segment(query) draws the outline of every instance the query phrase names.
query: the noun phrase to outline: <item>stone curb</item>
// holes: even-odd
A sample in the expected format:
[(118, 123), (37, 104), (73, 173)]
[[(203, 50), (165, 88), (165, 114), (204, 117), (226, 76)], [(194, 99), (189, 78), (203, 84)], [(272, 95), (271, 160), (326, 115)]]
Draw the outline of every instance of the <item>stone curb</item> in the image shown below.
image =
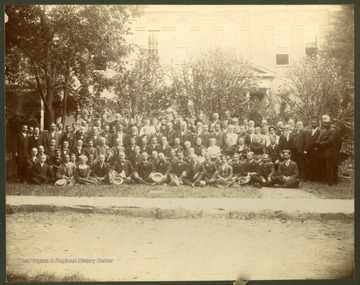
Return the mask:
[(44, 205), (10, 205), (6, 204), (6, 214), (24, 213), (43, 212), (48, 213), (61, 212), (59, 211), (87, 214), (93, 214), (116, 215), (130, 217), (136, 217), (158, 219), (188, 219), (211, 218), (216, 218), (239, 219), (245, 220), (258, 219), (274, 219), (284, 221), (300, 221), (302, 222), (311, 220), (314, 221), (329, 221), (333, 220), (350, 221), (354, 221), (354, 214), (336, 213), (328, 213), (292, 212), (265, 210), (256, 212), (248, 211), (232, 211), (221, 209), (205, 210), (189, 210), (181, 208), (171, 209), (150, 208), (128, 207), (104, 207), (82, 206), (66, 206)]

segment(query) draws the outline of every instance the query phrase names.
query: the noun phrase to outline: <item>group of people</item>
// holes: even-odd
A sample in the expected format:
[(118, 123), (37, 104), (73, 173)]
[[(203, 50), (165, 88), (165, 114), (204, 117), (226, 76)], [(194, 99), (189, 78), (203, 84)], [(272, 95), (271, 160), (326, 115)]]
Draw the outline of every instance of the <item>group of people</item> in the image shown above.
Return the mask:
[(21, 131), (17, 136), (15, 144), (15, 158), (17, 163), (19, 181), (38, 184), (54, 183), (60, 186), (71, 185), (75, 183), (86, 184), (140, 184), (159, 185), (163, 184), (177, 186), (181, 185), (198, 186), (239, 187), (249, 183), (255, 187), (280, 187), (297, 188), (301, 181), (316, 181), (330, 185), (337, 185), (340, 160), (341, 138), (338, 130), (328, 115), (322, 115), (320, 127), (317, 119), (312, 120), (307, 128), (299, 121), (278, 122), (276, 126), (263, 119), (258, 126), (254, 121), (245, 119), (241, 123), (237, 117), (232, 117), (227, 110), (220, 119), (219, 113), (214, 113), (209, 121), (201, 118), (184, 118), (174, 111), (152, 121), (138, 116), (129, 120), (117, 113), (110, 123), (106, 116), (89, 123), (84, 121), (80, 124), (73, 123), (72, 126), (52, 123), (49, 130), (43, 131), (37, 126), (23, 125)]

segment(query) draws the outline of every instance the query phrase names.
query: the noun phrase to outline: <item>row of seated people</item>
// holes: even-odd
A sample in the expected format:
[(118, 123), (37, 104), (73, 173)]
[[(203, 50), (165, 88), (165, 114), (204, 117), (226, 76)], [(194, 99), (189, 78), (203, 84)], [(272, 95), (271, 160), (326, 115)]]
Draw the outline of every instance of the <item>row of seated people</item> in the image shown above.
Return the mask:
[[(37, 156), (38, 161), (33, 164), (29, 170), (29, 181), (38, 184), (54, 183), (60, 186), (71, 185), (75, 183), (86, 184), (143, 184), (154, 185), (169, 184), (175, 186), (183, 185), (196, 186), (202, 186), (211, 185), (221, 187), (239, 186), (252, 183), (255, 187), (270, 186), (297, 188), (300, 182), (297, 165), (290, 158), (292, 153), (286, 149), (282, 153), (282, 159), (277, 168), (270, 159), (268, 154), (256, 155), (250, 151), (245, 155), (236, 153), (230, 158), (225, 155), (218, 155), (214, 158), (206, 151), (202, 157), (191, 153), (188, 162), (184, 160), (184, 152), (178, 152), (176, 156), (166, 158), (164, 153), (160, 152), (157, 157), (150, 157), (145, 150), (134, 164), (127, 158), (125, 152), (120, 151), (116, 160), (111, 163), (105, 161), (105, 155), (101, 154), (90, 164), (86, 155), (80, 155), (77, 161), (72, 161), (69, 154), (65, 155), (61, 164), (55, 167), (46, 163), (46, 154), (41, 154)], [(152, 154), (157, 154), (155, 150)]]

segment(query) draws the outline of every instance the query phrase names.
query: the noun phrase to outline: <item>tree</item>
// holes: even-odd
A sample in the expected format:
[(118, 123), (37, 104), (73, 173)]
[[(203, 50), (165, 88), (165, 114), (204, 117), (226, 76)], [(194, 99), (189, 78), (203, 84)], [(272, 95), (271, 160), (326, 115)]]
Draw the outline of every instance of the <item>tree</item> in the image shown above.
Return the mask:
[[(108, 64), (112, 62), (120, 68), (122, 64), (122, 58), (131, 50), (131, 46), (126, 44), (124, 36), (130, 31), (128, 25), (131, 16), (136, 15), (137, 11), (133, 6), (111, 5), (65, 5), (57, 6), (23, 5), (7, 5), (5, 10), (9, 18), (5, 28), (6, 60), (7, 76), (12, 75), (11, 79), (23, 84), (38, 92), (45, 106), (47, 127), (54, 119), (54, 113), (53, 104), (57, 93), (63, 95), (62, 113), (63, 121), (67, 112), (67, 100), (69, 95), (78, 96), (80, 88), (88, 88), (98, 76), (94, 76), (95, 71), (94, 58), (99, 57), (105, 58)], [(19, 71), (19, 64), (26, 68), (21, 70), (26, 76), (15, 76)], [(14, 58), (24, 58), (24, 62), (14, 61)], [(75, 86), (75, 81), (79, 81), (81, 86)], [(83, 94), (93, 95), (88, 92)]]
[(229, 109), (232, 114), (244, 114), (248, 109), (248, 104), (246, 94), (256, 89), (259, 79), (255, 77), (252, 66), (249, 62), (237, 59), (233, 53), (216, 48), (200, 55), (200, 57), (195, 59), (191, 59), (184, 63), (182, 67), (173, 70), (172, 74), (173, 90), (176, 104), (182, 111), (194, 116), (199, 115), (202, 110), (208, 117), (214, 112), (222, 112)]
[(353, 136), (354, 99), (354, 5), (342, 5), (340, 10), (334, 11), (331, 16), (330, 28), (326, 37), (326, 42), (322, 50), (321, 55), (325, 58), (335, 61), (335, 63), (339, 68), (339, 73), (342, 79), (342, 91), (339, 97), (341, 101), (340, 103), (341, 107), (338, 114), (338, 122), (343, 134), (352, 140)]
[(137, 114), (143, 114), (149, 116), (158, 114), (162, 110), (170, 106), (170, 99), (167, 90), (168, 88), (165, 83), (166, 81), (166, 75), (160, 63), (158, 56), (152, 54), (147, 51), (142, 50), (132, 62), (132, 63), (127, 69), (115, 76), (115, 86), (114, 91), (117, 96), (117, 109), (122, 111), (125, 114), (133, 117)]
[(319, 118), (323, 114), (327, 113), (336, 119), (341, 113), (341, 94), (343, 90), (343, 86), (339, 68), (336, 64), (335, 60), (331, 60), (318, 56), (304, 58), (289, 68), (285, 75), (286, 81), (280, 88), (280, 93), (283, 101), (290, 107), (289, 111), (297, 116), (296, 118), (308, 122), (314, 117)]

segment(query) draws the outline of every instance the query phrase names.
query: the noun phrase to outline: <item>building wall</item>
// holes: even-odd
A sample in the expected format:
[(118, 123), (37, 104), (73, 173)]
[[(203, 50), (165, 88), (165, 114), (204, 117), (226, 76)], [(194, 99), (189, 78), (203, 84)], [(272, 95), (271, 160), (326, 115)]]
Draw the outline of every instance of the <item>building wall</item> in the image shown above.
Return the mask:
[[(232, 50), (240, 57), (247, 59), (255, 64), (275, 73), (275, 77), (271, 83), (270, 94), (275, 96), (279, 87), (282, 83), (282, 77), (290, 65), (305, 56), (305, 47), (320, 48), (324, 43), (324, 36), (329, 27), (330, 14), (331, 10), (340, 8), (338, 6), (318, 5), (282, 5), (262, 6), (234, 5), (203, 6), (193, 5), (186, 6), (177, 5), (155, 5), (151, 6), (145, 6), (143, 15), (135, 20), (133, 28), (133, 35), (129, 39), (143, 48), (157, 50), (163, 65), (178, 65), (188, 58), (195, 57), (210, 48), (219, 47)], [(276, 54), (288, 56), (288, 64), (277, 64)]]

